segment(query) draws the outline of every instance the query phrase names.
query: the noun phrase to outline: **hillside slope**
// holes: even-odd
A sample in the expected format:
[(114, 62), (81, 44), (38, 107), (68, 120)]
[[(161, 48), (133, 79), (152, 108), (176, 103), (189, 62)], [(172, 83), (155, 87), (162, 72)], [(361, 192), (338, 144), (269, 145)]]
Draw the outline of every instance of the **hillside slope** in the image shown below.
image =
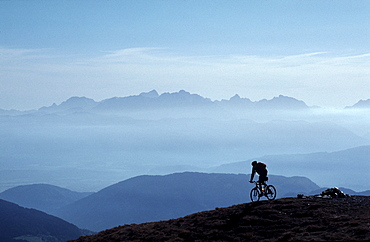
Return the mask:
[[(181, 217), (193, 213), (213, 209), (216, 207), (225, 207), (250, 201), (249, 196), (249, 192), (253, 185), (248, 182), (249, 178), (246, 174), (228, 174), (184, 172), (161, 176), (139, 176), (120, 182), (67, 206), (59, 210), (55, 215), (80, 227), (94, 231), (98, 231), (124, 224), (150, 222)], [(274, 184), (278, 191), (278, 196), (282, 196), (287, 193), (306, 193), (319, 188), (316, 184), (306, 178), (300, 177), (285, 177), (270, 175), (270, 182)]]
[(249, 203), (192, 214), (182, 218), (157, 222), (122, 226), (101, 232), (95, 235), (82, 237), (74, 241), (79, 242), (112, 241), (237, 241), (339, 241), (370, 241), (370, 229), (369, 225), (370, 215), (370, 197), (362, 196), (354, 196), (346, 198), (329, 199), (312, 197), (300, 199), (296, 198), (285, 198), (272, 201), (264, 201), (256, 203)]
[(34, 209), (29, 209), (21, 207), (13, 203), (5, 201), (0, 199), (0, 241), (4, 242), (13, 241), (20, 241), (14, 239), (21, 239), (35, 241), (56, 242), (60, 241), (61, 242), (71, 239), (75, 239), (82, 235), (81, 230), (74, 225), (62, 220), (62, 219), (55, 217)]

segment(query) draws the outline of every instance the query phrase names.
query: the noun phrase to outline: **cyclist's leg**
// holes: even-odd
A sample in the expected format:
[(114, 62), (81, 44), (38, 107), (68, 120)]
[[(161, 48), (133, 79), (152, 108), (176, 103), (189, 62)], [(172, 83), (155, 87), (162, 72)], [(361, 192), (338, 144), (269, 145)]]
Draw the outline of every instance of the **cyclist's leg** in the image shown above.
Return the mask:
[(266, 174), (263, 174), (259, 175), (259, 179), (258, 181), (260, 185), (261, 190), (262, 188), (266, 188), (267, 183), (266, 185), (265, 181), (267, 180), (267, 171)]
[(263, 183), (262, 176), (261, 175), (259, 176), (258, 185), (261, 192), (263, 187), (263, 185), (262, 187)]

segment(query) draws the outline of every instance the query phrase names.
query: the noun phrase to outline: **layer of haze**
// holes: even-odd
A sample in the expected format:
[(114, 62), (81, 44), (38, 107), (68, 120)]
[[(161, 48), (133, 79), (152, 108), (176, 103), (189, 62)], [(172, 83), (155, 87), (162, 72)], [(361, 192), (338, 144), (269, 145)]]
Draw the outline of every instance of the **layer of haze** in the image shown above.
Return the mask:
[[(250, 162), (255, 159), (267, 162), (270, 174), (289, 176), (304, 176), (310, 178), (320, 186), (340, 186), (354, 189), (359, 191), (368, 190), (368, 179), (370, 152), (370, 118), (368, 108), (357, 109), (351, 108), (333, 111), (321, 108), (309, 108), (300, 101), (285, 97), (280, 97), (271, 105), (272, 100), (261, 101), (261, 108), (248, 108), (246, 100), (235, 98), (221, 102), (214, 102), (184, 91), (162, 94), (160, 102), (156, 101), (159, 97), (146, 97), (145, 94), (128, 98), (113, 98), (99, 103), (83, 98), (72, 98), (62, 104), (27, 112), (4, 111), (0, 112), (1, 135), (0, 156), (1, 190), (17, 185), (37, 183), (46, 183), (83, 191), (96, 191), (104, 187), (134, 176), (146, 174), (164, 174), (187, 171), (216, 172), (231, 172), (218, 166), (243, 161), (247, 162), (239, 166), (234, 166), (232, 173), (250, 173)], [(302, 108), (292, 109), (292, 103)], [(270, 108), (262, 106), (270, 102)]]

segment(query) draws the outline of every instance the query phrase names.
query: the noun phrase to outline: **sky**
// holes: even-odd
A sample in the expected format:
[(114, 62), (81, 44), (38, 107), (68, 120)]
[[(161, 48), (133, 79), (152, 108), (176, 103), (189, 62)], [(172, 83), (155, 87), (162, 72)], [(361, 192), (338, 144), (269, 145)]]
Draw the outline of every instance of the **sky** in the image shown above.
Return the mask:
[(84, 96), (99, 101), (107, 98), (134, 95), (155, 89), (160, 93), (184, 90), (215, 100), (228, 99), (236, 94), (255, 101), (282, 95), (296, 98), (311, 106), (342, 108), (370, 98), (370, 1), (318, 0), (242, 0), (94, 0), (0, 0), (0, 109), (29, 110), (60, 103), (73, 96)]

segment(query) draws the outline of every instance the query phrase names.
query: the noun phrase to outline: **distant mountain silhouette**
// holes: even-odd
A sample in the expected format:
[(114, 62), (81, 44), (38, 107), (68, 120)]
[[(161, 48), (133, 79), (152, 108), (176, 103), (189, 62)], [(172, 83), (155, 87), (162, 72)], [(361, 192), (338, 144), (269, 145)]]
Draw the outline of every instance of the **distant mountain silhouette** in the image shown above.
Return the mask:
[(59, 218), (55, 217), (34, 209), (29, 209), (21, 207), (13, 203), (0, 199), (0, 241), (5, 242), (28, 241), (47, 241), (64, 242), (67, 240), (75, 239), (82, 235), (80, 229), (74, 225), (66, 222)]
[[(316, 178), (315, 182), (320, 183), (325, 181), (333, 183), (333, 186), (345, 186), (349, 187), (362, 185), (363, 189), (369, 189), (369, 180), (367, 176), (370, 157), (370, 146), (362, 146), (334, 152), (322, 152), (306, 154), (297, 154), (269, 155), (253, 158), (267, 163), (270, 169), (281, 174), (285, 174), (288, 172), (295, 174), (303, 174), (307, 177), (321, 177), (322, 181)], [(210, 170), (214, 172), (231, 173), (239, 173), (241, 169), (245, 169), (245, 167), (250, 166), (250, 161), (242, 161), (222, 165)], [(356, 175), (356, 179), (352, 178), (355, 173)], [(362, 193), (350, 193), (354, 195)]]
[[(82, 228), (86, 228), (93, 231), (98, 231), (119, 225), (130, 223), (138, 223), (175, 218), (196, 212), (242, 203), (249, 201), (249, 192), (252, 186), (247, 175), (194, 173), (189, 172), (160, 176), (140, 176), (129, 179), (108, 187), (98, 192), (80, 200), (59, 210), (56, 214), (60, 217), (77, 225)], [(269, 180), (277, 187), (279, 197), (289, 192), (304, 193), (320, 188), (307, 178), (297, 177), (290, 178), (271, 175)]]
[(366, 99), (368, 100), (361, 100), (352, 106), (348, 106), (345, 108), (361, 108), (359, 109), (366, 108), (370, 108), (370, 99)]
[(301, 199), (295, 198), (285, 198), (272, 201), (265, 201), (254, 203), (246, 203), (233, 206), (195, 213), (181, 218), (150, 223), (134, 224), (116, 227), (90, 236), (81, 237), (75, 242), (120, 241), (370, 241), (369, 223), (370, 217), (370, 197), (362, 196), (351, 197), (334, 199), (327, 199), (310, 197)]
[(214, 101), (217, 103), (222, 106), (230, 108), (234, 108), (259, 109), (285, 109), (289, 110), (294, 109), (300, 110), (298, 109), (308, 109), (309, 107), (302, 101), (300, 101), (291, 97), (289, 97), (281, 95), (270, 100), (264, 99), (259, 101), (253, 102), (250, 99), (246, 98), (242, 98), (238, 95), (237, 94), (228, 100)]
[(0, 198), (17, 204), (21, 206), (29, 208), (33, 208), (47, 213), (52, 214), (58, 209), (72, 203), (85, 197), (91, 194), (86, 192), (76, 192), (63, 188), (56, 186), (45, 184), (34, 184), (32, 185), (25, 185), (19, 186), (12, 188), (0, 193)]
[(158, 92), (155, 90), (151, 90), (153, 91), (145, 92), (140, 93), (140, 95), (138, 96), (149, 98), (158, 98), (159, 96)]
[(85, 111), (90, 110), (99, 104), (92, 99), (84, 97), (72, 97), (67, 100), (63, 102), (59, 105), (53, 104), (52, 106), (48, 107), (43, 107), (38, 110), (41, 111), (58, 112), (67, 111), (76, 111), (74, 112), (81, 111)]
[[(289, 176), (299, 175), (309, 177), (319, 184), (350, 187), (358, 192), (369, 187), (357, 187), (366, 183), (366, 176), (362, 175), (368, 164), (362, 152), (354, 152), (349, 156), (336, 156), (329, 153), (358, 146), (369, 145), (370, 133), (366, 134), (369, 126), (365, 110), (357, 112), (328, 112), (309, 108), (303, 103), (293, 98), (281, 96), (272, 99), (254, 102), (236, 95), (229, 100), (212, 101), (199, 95), (183, 91), (159, 94), (154, 90), (123, 98), (108, 99), (98, 102), (85, 97), (73, 97), (58, 105), (32, 112), (8, 112), (0, 117), (2, 143), (0, 147), (1, 159), (4, 165), (0, 178), (0, 190), (8, 189), (10, 184), (15, 185), (47, 181), (53, 184), (63, 184), (69, 187), (75, 185), (87, 190), (97, 190), (108, 184), (142, 174), (166, 174), (175, 172), (192, 171), (212, 172), (207, 168), (227, 162), (240, 161), (252, 158), (265, 159), (274, 174)], [(244, 172), (247, 167), (240, 167), (236, 172)], [(302, 107), (297, 109), (279, 109), (283, 107)], [(361, 166), (353, 166), (351, 162), (361, 163)], [(265, 104), (266, 108), (251, 108)], [(315, 153), (310, 155), (284, 155), (287, 154), (309, 154)], [(108, 112), (98, 110), (98, 105)]]
[(273, 99), (269, 100), (264, 99), (258, 102), (257, 103), (257, 107), (262, 108), (269, 108), (273, 109), (277, 108), (284, 109), (305, 109), (309, 107), (302, 101), (300, 101), (294, 98), (281, 95), (278, 96), (280, 97), (274, 97)]
[(263, 99), (262, 101), (253, 102), (246, 98), (241, 98), (237, 94), (228, 100), (217, 101), (212, 101), (197, 94), (192, 94), (181, 89), (179, 92), (158, 94), (157, 90), (151, 90), (153, 91), (140, 93), (139, 95), (135, 95), (124, 97), (115, 97), (96, 102), (92, 99), (84, 97), (72, 97), (58, 105), (54, 103), (52, 106), (39, 108), (39, 111), (48, 112), (56, 112), (101, 111), (138, 111), (143, 110), (173, 108), (205, 108), (203, 107), (214, 108), (231, 107), (249, 109), (305, 109), (310, 108), (302, 101), (281, 95), (270, 100)]
[(12, 116), (23, 115), (29, 112), (35, 112), (33, 111), (25, 111), (13, 110), (15, 109), (10, 110), (0, 109), (0, 115), (8, 116)]
[[(255, 110), (263, 109), (272, 110), (303, 110), (311, 108), (304, 102), (288, 96), (280, 95), (269, 100), (265, 99), (257, 101), (252, 101), (248, 98), (241, 98), (237, 93), (228, 100), (226, 99), (212, 101), (208, 98), (203, 97), (197, 94), (192, 94), (184, 90), (171, 93), (167, 92), (160, 94), (155, 90), (147, 92), (143, 92), (138, 95), (134, 95), (122, 97), (114, 97), (105, 99), (99, 102), (97, 102), (90, 98), (84, 97), (72, 97), (58, 105), (54, 103), (50, 106), (45, 106), (35, 110), (20, 111), (16, 110), (6, 110), (0, 109), (0, 115), (19, 115), (32, 112), (75, 112), (102, 111), (130, 111), (134, 110), (138, 111), (148, 109), (178, 108), (191, 107), (215, 107), (215, 103), (220, 108), (239, 108)], [(353, 106), (348, 106), (344, 108), (370, 108), (370, 99), (366, 100), (361, 100)]]
[(107, 99), (102, 101), (97, 105), (96, 110), (142, 110), (151, 109), (172, 108), (195, 107), (207, 105), (212, 105), (212, 101), (210, 99), (204, 98), (196, 94), (191, 94), (183, 90), (175, 93), (164, 93), (160, 95), (154, 90), (147, 93), (142, 93), (139, 95), (124, 97), (118, 97)]

